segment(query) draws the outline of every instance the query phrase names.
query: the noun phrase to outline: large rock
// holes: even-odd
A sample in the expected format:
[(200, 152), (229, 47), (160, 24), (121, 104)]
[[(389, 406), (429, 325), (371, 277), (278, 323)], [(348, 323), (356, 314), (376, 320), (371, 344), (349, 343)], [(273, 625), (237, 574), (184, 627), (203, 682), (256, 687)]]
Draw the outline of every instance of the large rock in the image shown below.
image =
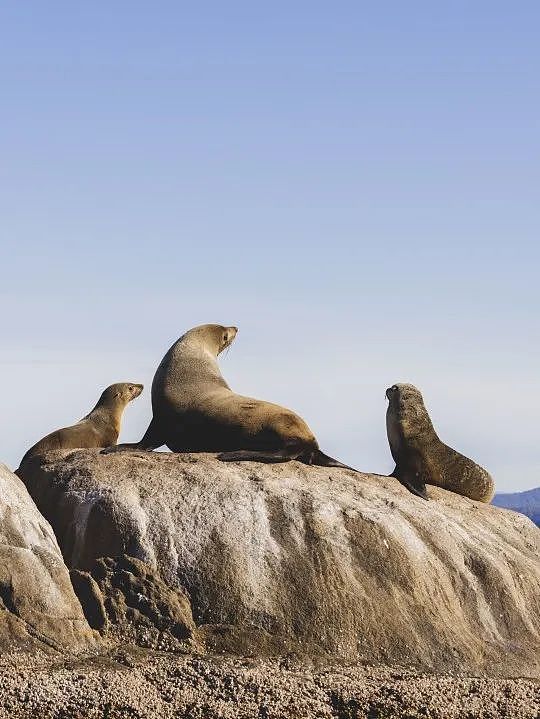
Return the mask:
[(184, 588), (189, 596), (195, 621), (212, 645), (252, 654), (294, 651), (303, 654), (331, 655), (334, 659), (413, 664), (426, 669), (540, 677), (540, 532), (528, 518), (430, 487), (430, 503), (413, 496), (394, 479), (296, 464), (219, 463), (213, 456), (160, 453), (123, 453), (104, 456), (90, 449), (33, 459), (23, 467), (25, 481), (38, 506), (53, 525), (68, 566), (87, 570), (99, 556), (133, 555), (155, 568), (170, 587)]
[(77, 651), (94, 645), (94, 639), (72, 587), (68, 571), (49, 523), (41, 516), (22, 482), (4, 465), (0, 463), (0, 650), (46, 648)]

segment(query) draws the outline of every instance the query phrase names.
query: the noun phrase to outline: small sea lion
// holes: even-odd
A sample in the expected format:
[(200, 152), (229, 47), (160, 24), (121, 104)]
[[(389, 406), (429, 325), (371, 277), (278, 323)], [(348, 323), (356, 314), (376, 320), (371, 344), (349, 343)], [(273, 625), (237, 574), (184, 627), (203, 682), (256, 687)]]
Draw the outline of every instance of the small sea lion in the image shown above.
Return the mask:
[(59, 429), (47, 435), (29, 449), (21, 461), (21, 466), (30, 456), (41, 455), (50, 450), (84, 448), (101, 448), (116, 444), (120, 430), (122, 414), (127, 404), (140, 395), (143, 389), (143, 385), (134, 383), (118, 383), (110, 386), (105, 389), (92, 411), (77, 423), (71, 426)]
[(411, 384), (396, 384), (386, 390), (386, 396), (389, 401), (386, 417), (389, 444), (396, 466), (391, 476), (395, 477), (414, 494), (428, 500), (425, 484), (432, 484), (474, 500), (489, 503), (494, 495), (494, 482), (489, 473), (473, 461), (443, 443), (436, 433), (419, 390)]
[(109, 448), (105, 453), (126, 449), (155, 449), (165, 444), (172, 452), (219, 452), (218, 458), (223, 461), (255, 461), (271, 463), (283, 462), (296, 459), (307, 464), (353, 469), (323, 453), (305, 421), (292, 411), (275, 404), (235, 394), (223, 378), (217, 362), (218, 355), (232, 343), (238, 331), (236, 327), (207, 324), (189, 330), (173, 344), (159, 365), (152, 383), (152, 398), (153, 418), (141, 442)]

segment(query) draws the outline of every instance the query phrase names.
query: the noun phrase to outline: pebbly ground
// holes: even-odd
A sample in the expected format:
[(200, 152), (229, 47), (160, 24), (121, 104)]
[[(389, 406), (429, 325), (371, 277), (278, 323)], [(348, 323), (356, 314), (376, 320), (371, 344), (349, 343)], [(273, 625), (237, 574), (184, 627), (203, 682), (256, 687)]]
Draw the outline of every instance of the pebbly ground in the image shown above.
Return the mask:
[(533, 680), (518, 679), (512, 680), (429, 675), (383, 667), (353, 666), (315, 667), (290, 660), (259, 660), (204, 656), (175, 655), (137, 648), (127, 647), (114, 650), (109, 656), (67, 661), (56, 656), (13, 654), (0, 656), (0, 717), (8, 719), (27, 717), (46, 719), (140, 718), (245, 719), (356, 718), (381, 719), (400, 718), (467, 719), (505, 717), (509, 719), (538, 719), (540, 715), (540, 683)]

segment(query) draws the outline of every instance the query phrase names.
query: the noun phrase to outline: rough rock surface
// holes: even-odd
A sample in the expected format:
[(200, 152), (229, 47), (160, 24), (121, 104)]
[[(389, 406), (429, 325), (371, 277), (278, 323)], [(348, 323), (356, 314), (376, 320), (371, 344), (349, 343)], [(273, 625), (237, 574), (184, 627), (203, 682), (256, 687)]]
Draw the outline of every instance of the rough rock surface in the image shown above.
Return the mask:
[(308, 666), (289, 660), (258, 660), (206, 657), (180, 657), (130, 649), (115, 651), (111, 656), (81, 661), (51, 661), (49, 657), (32, 656), (0, 657), (2, 688), (0, 695), (0, 719), (365, 719), (537, 719), (540, 703), (540, 684), (536, 681), (430, 675), (390, 667)]
[(71, 586), (69, 575), (50, 525), (40, 514), (22, 482), (4, 465), (0, 463), (0, 652), (15, 648), (32, 649), (43, 647), (65, 650), (79, 650), (93, 646), (94, 638)]
[(39, 508), (53, 525), (68, 566), (87, 570), (99, 556), (133, 555), (155, 568), (169, 585), (187, 590), (195, 619), (213, 647), (257, 655), (274, 653), (325, 654), (336, 659), (415, 665), (425, 669), (519, 676), (540, 676), (540, 533), (528, 518), (430, 487), (430, 503), (415, 497), (393, 479), (298, 464), (219, 463), (213, 456), (160, 453), (122, 453), (105, 456), (88, 449), (29, 462), (23, 469), (25, 481)]
[(115, 558), (104, 558), (97, 560), (89, 572), (75, 569), (71, 571), (72, 583), (91, 627), (100, 631), (105, 635), (112, 635), (117, 639), (149, 647), (164, 649), (171, 651), (187, 650), (198, 647), (194, 640), (196, 629), (192, 616), (189, 600), (183, 591), (170, 588), (159, 578), (153, 570), (140, 560), (125, 556)]

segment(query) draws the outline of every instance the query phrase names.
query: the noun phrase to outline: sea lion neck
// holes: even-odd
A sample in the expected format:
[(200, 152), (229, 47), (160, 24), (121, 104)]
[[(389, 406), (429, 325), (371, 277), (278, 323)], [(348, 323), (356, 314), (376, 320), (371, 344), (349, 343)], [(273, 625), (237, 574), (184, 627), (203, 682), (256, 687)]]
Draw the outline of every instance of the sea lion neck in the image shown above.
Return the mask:
[(186, 398), (194, 394), (200, 393), (202, 387), (209, 389), (214, 387), (229, 388), (222, 375), (216, 356), (198, 337), (187, 334), (182, 337), (170, 348), (157, 369), (152, 385), (152, 393), (153, 403), (156, 396), (162, 395), (167, 397), (175, 404), (180, 397)]
[(194, 371), (221, 375), (217, 359), (217, 354), (211, 346), (197, 337), (182, 338), (170, 349), (170, 358), (176, 370), (181, 362), (183, 374), (190, 374)]
[(92, 419), (92, 421), (97, 422), (105, 426), (111, 426), (120, 433), (122, 414), (128, 402), (118, 397), (114, 398), (100, 399), (96, 405), (84, 419)]
[(434, 438), (438, 437), (436, 433), (428, 413), (423, 402), (405, 403), (405, 406), (400, 407), (397, 414), (399, 423), (404, 436), (412, 441), (425, 442), (427, 437)]
[(405, 439), (412, 442), (423, 441), (427, 437), (437, 437), (436, 433), (424, 403), (422, 395), (414, 385), (403, 383), (397, 383), (387, 390), (386, 395), (389, 401), (387, 412), (387, 426), (392, 427), (392, 433), (395, 441), (397, 431)]

